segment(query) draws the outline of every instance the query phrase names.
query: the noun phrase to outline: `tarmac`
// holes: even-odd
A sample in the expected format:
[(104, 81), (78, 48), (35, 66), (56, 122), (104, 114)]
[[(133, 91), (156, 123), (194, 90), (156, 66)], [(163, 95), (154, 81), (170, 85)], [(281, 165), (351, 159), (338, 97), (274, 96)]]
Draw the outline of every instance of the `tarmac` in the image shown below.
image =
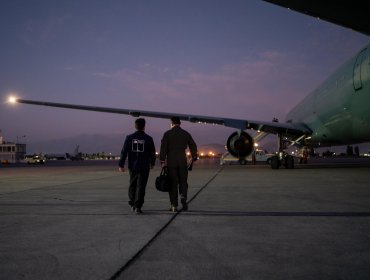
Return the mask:
[(327, 162), (298, 166), (294, 169), (271, 170), (267, 165), (223, 166), (200, 159), (189, 174), (189, 212), (181, 211), (175, 214), (170, 212), (168, 194), (157, 191), (154, 187), (154, 179), (160, 172), (159, 166), (152, 170), (148, 183), (143, 213), (139, 215), (132, 213), (127, 203), (129, 173), (119, 173), (115, 162), (48, 164), (42, 166), (0, 167), (0, 279), (174, 279), (366, 279), (370, 279), (370, 163), (365, 161), (360, 164)]

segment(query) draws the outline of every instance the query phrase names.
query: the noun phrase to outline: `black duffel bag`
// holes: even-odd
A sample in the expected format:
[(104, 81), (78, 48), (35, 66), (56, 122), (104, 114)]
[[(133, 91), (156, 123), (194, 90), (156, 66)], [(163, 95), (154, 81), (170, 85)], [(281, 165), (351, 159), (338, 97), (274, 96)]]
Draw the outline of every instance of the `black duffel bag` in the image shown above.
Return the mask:
[(166, 165), (164, 166), (161, 171), (160, 175), (156, 178), (155, 182), (155, 186), (158, 191), (167, 192), (169, 192), (170, 185), (169, 182), (169, 178)]

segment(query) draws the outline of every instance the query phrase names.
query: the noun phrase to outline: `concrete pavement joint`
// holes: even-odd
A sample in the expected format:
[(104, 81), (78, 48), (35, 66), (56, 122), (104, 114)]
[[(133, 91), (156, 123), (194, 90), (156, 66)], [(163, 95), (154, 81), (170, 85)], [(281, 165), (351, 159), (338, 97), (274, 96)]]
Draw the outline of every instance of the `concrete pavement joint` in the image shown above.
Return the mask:
[(188, 211), (185, 215), (194, 216), (232, 216), (239, 217), (237, 216), (250, 217), (370, 217), (370, 212), (315, 212), (311, 211), (305, 212), (301, 212), (291, 211), (293, 212), (285, 211), (265, 211), (267, 212), (259, 211), (251, 211), (247, 212), (243, 211), (211, 211), (198, 210), (194, 211)]
[(71, 185), (86, 182), (100, 180), (104, 180), (106, 179), (120, 176), (121, 175), (117, 175), (113, 176), (109, 176), (98, 178), (87, 179), (87, 180), (74, 181), (67, 183), (53, 185), (43, 186), (44, 187), (26, 189), (19, 191), (14, 192), (0, 193), (0, 197), (2, 196), (16, 194), (29, 191), (41, 190), (54, 187), (58, 187)]
[[(113, 276), (109, 278), (109, 280), (113, 280), (118, 279), (123, 272), (139, 258), (142, 254), (157, 238), (175, 219), (182, 211), (181, 209), (180, 211), (173, 214), (173, 215), (167, 223), (157, 231), (155, 235), (140, 249), (137, 253), (122, 266)], [(190, 204), (202, 191), (203, 190), (216, 178), (223, 169), (223, 167), (222, 167), (217, 170), (217, 171), (213, 177), (203, 186), (196, 192), (190, 200), (188, 200), (188, 204)]]

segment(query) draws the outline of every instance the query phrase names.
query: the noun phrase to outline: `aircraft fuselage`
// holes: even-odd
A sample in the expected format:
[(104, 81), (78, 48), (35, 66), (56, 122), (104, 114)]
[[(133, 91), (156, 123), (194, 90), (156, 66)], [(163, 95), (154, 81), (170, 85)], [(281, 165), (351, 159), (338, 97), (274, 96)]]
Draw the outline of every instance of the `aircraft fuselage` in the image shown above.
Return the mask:
[(343, 65), (333, 74), (288, 113), (286, 119), (287, 122), (301, 122), (305, 124), (313, 131), (310, 140), (310, 144), (314, 146), (320, 146), (352, 144), (366, 142), (370, 142), (370, 44), (369, 44)]

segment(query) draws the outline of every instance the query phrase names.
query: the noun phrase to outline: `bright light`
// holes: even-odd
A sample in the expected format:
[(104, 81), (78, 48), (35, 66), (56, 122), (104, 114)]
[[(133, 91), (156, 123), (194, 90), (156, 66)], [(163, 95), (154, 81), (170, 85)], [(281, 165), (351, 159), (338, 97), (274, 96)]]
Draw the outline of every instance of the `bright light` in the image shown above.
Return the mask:
[(257, 147), (260, 145), (258, 143), (254, 143), (254, 146)]
[(13, 104), (17, 102), (17, 98), (13, 96), (11, 96), (8, 98), (8, 102)]

